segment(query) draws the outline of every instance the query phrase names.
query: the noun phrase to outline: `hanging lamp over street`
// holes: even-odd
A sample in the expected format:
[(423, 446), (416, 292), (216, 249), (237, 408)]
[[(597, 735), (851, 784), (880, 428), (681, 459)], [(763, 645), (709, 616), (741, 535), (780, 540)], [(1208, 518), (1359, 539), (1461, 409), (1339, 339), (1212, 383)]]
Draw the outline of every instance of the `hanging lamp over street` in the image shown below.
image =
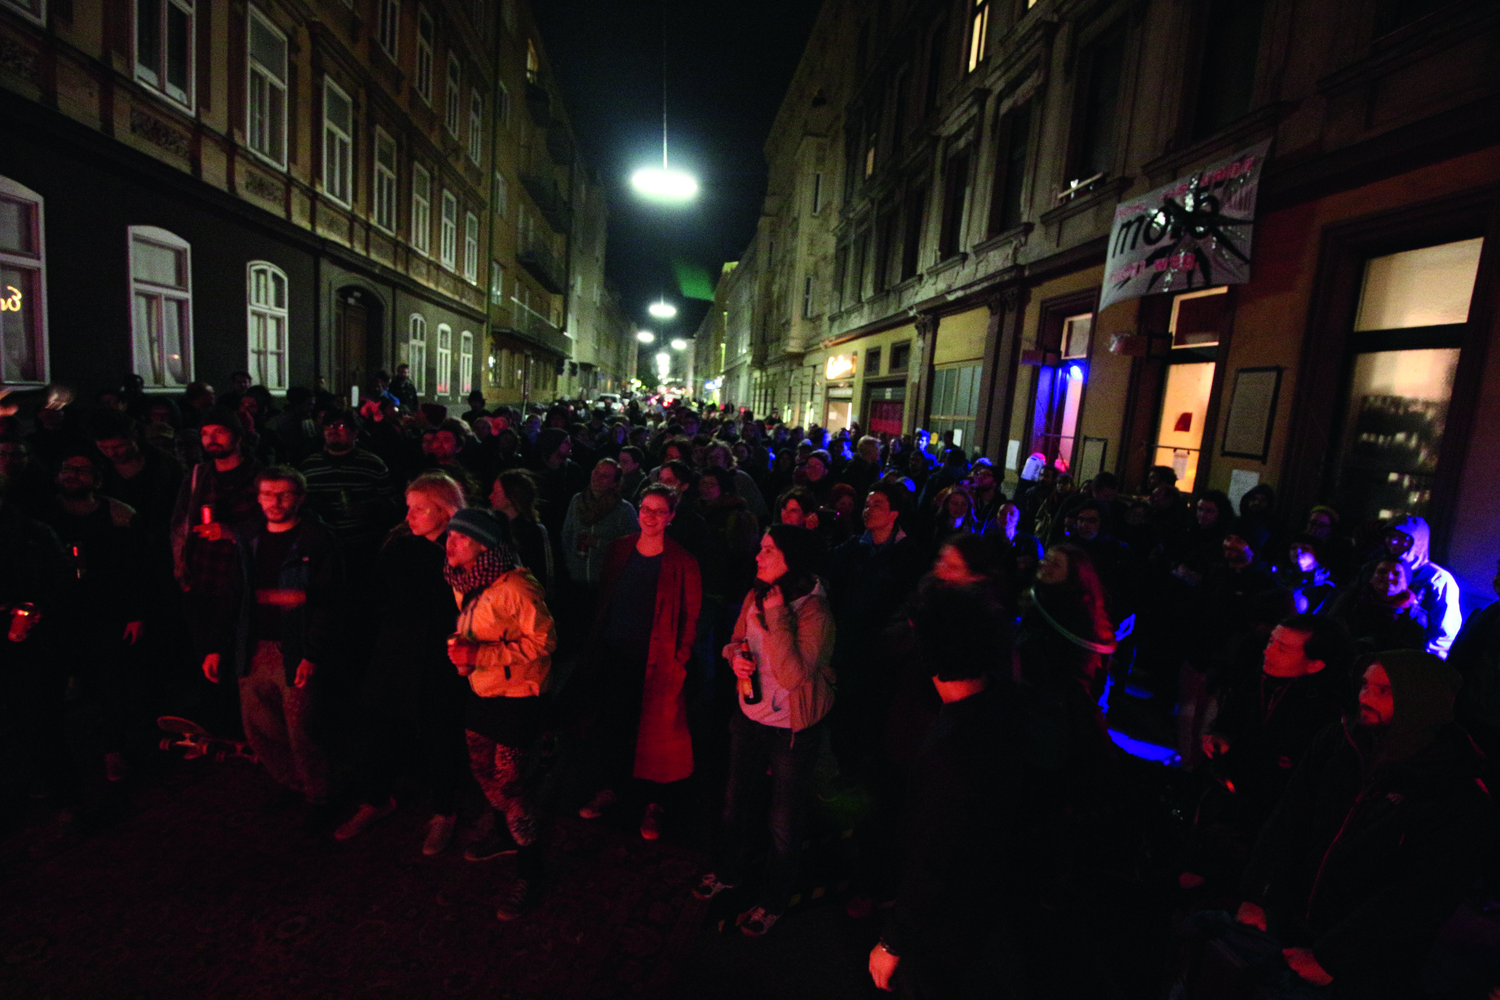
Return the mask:
[(661, 319), (671, 319), (675, 317), (678, 311), (676, 307), (663, 299), (653, 303), (647, 308), (651, 316)]
[(646, 200), (668, 206), (681, 206), (693, 201), (699, 192), (698, 180), (686, 171), (671, 168), (669, 160), (667, 108), (667, 52), (666, 13), (664, 4), (662, 32), (662, 162), (660, 167), (648, 167), (637, 170), (631, 178), (632, 185), (640, 196)]

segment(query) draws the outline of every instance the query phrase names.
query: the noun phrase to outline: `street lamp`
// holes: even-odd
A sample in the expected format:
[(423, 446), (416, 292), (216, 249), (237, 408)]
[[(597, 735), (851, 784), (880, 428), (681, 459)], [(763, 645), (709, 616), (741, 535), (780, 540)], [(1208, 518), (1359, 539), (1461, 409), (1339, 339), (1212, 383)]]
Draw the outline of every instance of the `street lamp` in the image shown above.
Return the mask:
[(647, 308), (651, 316), (661, 319), (671, 319), (675, 317), (678, 311), (676, 307), (663, 299), (653, 303)]
[(677, 351), (681, 351), (687, 348), (687, 342), (680, 338), (674, 338), (670, 343), (671, 348)]
[(660, 168), (648, 167), (636, 171), (631, 180), (633, 187), (645, 199), (667, 205), (684, 205), (696, 198), (699, 188), (696, 178), (683, 170), (670, 168), (668, 155), (667, 76), (667, 39), (666, 8), (663, 4), (662, 39), (662, 163)]
[(643, 344), (649, 344), (655, 341), (655, 334), (648, 330), (640, 330), (636, 335), (637, 340)]

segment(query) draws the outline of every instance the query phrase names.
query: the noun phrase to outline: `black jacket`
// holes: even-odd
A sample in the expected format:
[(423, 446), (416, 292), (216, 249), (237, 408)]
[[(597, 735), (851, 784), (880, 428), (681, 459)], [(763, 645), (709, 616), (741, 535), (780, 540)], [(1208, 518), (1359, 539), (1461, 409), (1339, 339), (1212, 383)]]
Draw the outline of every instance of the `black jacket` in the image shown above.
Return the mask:
[[(281, 648), (287, 683), (292, 684), (300, 660), (307, 659), (324, 671), (335, 665), (339, 653), (338, 630), (341, 614), (342, 564), (332, 534), (314, 513), (304, 512), (300, 523), (293, 530), (298, 533), (284, 559), (278, 578), (278, 587), (305, 592), (305, 603), (281, 612)], [(266, 532), (264, 528), (240, 540), (242, 579), (239, 624), (236, 634), (237, 676), (246, 677), (250, 672), (256, 643), (255, 584), (255, 555)]]
[(379, 627), (362, 691), (366, 708), (383, 715), (417, 715), (423, 705), (461, 701), (467, 683), (459, 676), (448, 658), (446, 640), (455, 628), (457, 609), (452, 590), (443, 577), (445, 554), (442, 539), (434, 542), (413, 534), (402, 524), (392, 532), (378, 555)]
[(1341, 721), (1321, 731), (1260, 837), (1241, 883), (1244, 897), (1265, 907), (1270, 931), (1289, 945), (1311, 946), (1317, 961), (1333, 978), (1335, 996), (1364, 999), (1413, 996), (1412, 979), (1421, 966), (1442, 924), (1449, 918), (1476, 877), (1489, 840), (1491, 803), (1477, 776), (1482, 763), (1463, 730), (1451, 723), (1438, 731), (1436, 741), (1409, 758), (1370, 768), (1371, 746), (1368, 734)]

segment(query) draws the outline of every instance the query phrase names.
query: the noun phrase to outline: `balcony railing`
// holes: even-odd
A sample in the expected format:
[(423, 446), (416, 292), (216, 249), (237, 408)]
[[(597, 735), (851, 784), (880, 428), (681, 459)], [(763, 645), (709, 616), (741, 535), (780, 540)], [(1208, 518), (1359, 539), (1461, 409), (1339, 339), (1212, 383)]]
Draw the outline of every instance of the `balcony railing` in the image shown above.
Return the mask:
[(500, 328), (519, 338), (565, 357), (570, 354), (570, 346), (563, 332), (546, 317), (512, 296), (500, 312)]
[(543, 238), (532, 237), (523, 242), (517, 255), (518, 262), (548, 291), (554, 294), (562, 294), (565, 288), (566, 282), (561, 262)]
[(523, 185), (531, 196), (538, 209), (555, 232), (565, 235), (570, 232), (571, 220), (571, 208), (567, 198), (558, 184), (547, 172), (530, 168), (523, 168), (521, 179)]
[(528, 80), (526, 87), (526, 102), (534, 123), (539, 127), (545, 128), (553, 121), (550, 107), (551, 103), (550, 96), (544, 84), (536, 80)]

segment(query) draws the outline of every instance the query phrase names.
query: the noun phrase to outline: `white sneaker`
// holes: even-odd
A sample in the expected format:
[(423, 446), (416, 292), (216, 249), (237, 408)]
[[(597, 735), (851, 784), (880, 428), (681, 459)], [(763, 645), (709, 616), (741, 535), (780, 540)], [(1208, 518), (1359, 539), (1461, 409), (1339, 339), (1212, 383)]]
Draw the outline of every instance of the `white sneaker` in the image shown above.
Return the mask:
[(440, 854), (448, 848), (455, 830), (457, 819), (457, 815), (444, 816), (436, 813), (429, 821), (427, 833), (423, 844), (422, 851), (424, 855), (429, 856)]
[(351, 839), (361, 833), (370, 825), (395, 811), (396, 805), (393, 797), (383, 806), (361, 805), (354, 816), (335, 830), (334, 839), (341, 841)]
[(598, 819), (608, 807), (618, 801), (617, 793), (606, 789), (597, 793), (590, 802), (579, 810), (579, 816), (586, 819)]

